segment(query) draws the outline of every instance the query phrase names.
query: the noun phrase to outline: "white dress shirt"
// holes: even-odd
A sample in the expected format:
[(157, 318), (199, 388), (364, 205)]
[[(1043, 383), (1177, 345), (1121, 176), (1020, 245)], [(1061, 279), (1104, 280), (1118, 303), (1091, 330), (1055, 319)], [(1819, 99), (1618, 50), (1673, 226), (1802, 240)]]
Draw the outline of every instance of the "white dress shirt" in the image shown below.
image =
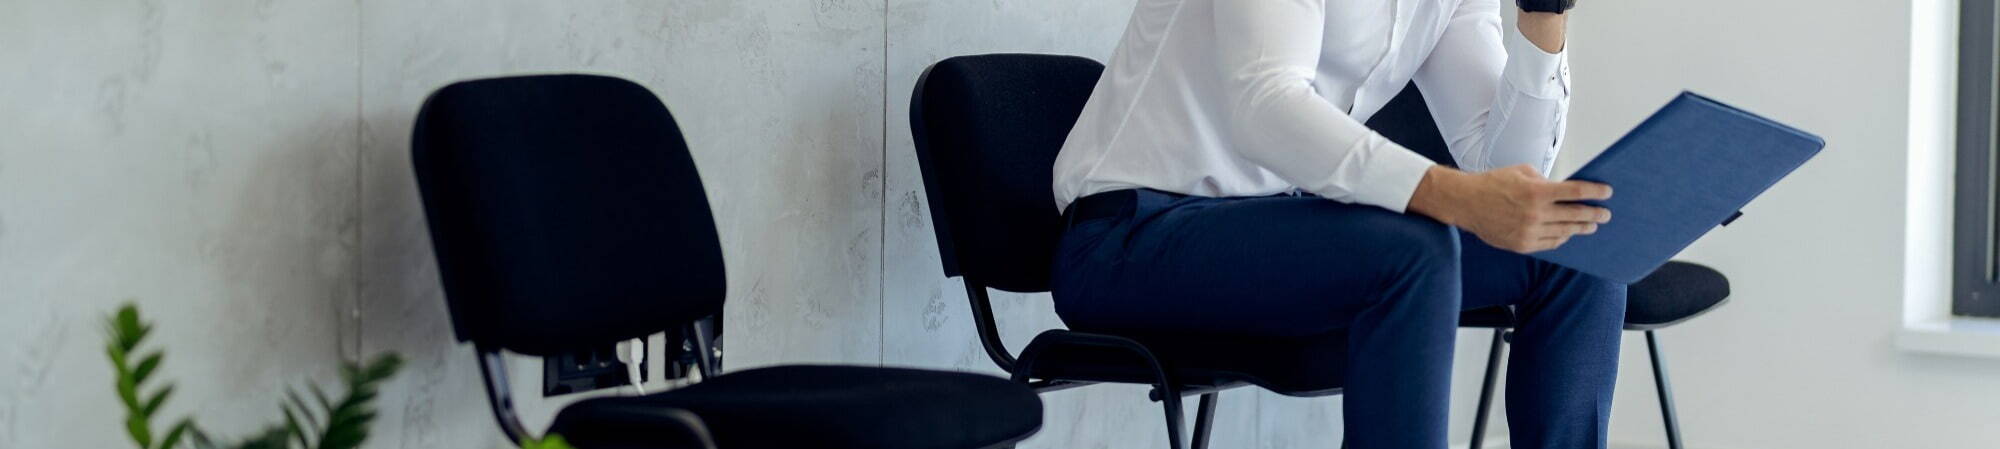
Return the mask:
[(1526, 162), (1548, 174), (1564, 133), (1569, 87), (1566, 53), (1545, 53), (1517, 31), (1504, 31), (1499, 0), (1141, 0), (1055, 164), (1054, 193), (1059, 208), (1084, 195), (1140, 187), (1210, 197), (1270, 195), (1300, 190), (1335, 200), (1403, 211), (1431, 161), (1380, 136), (1362, 124), (1413, 80), (1419, 85), (1452, 155), (1463, 169), (1477, 172)]

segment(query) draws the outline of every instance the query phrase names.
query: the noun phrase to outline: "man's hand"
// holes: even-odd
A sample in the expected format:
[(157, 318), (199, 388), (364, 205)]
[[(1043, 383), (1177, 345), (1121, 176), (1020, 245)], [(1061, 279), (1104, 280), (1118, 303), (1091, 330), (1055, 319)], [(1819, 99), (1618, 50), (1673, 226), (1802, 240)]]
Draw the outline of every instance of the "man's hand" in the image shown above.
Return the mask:
[(1549, 181), (1528, 165), (1517, 165), (1482, 173), (1469, 173), (1435, 165), (1425, 175), (1408, 205), (1408, 209), (1473, 233), (1492, 246), (1520, 253), (1536, 252), (1557, 248), (1573, 236), (1595, 233), (1599, 224), (1610, 221), (1611, 213), (1608, 209), (1572, 203), (1581, 200), (1601, 200), (1611, 198), (1612, 190), (1608, 185), (1581, 181)]

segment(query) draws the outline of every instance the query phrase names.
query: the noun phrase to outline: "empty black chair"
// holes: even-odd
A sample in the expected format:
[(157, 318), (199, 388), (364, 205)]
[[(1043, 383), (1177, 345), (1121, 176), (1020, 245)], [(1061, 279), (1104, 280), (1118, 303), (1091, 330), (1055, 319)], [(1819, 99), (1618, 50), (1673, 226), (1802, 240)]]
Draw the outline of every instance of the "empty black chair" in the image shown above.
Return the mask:
[(416, 171), (456, 337), (476, 346), (491, 404), (502, 430), (517, 443), (531, 434), (515, 419), (500, 351), (542, 356), (674, 330), (691, 334), (704, 382), (647, 396), (592, 398), (564, 407), (549, 430), (582, 448), (1005, 448), (1037, 431), (1042, 420), (1039, 396), (1012, 381), (978, 374), (840, 366), (784, 366), (719, 374), (706, 328), (690, 324), (722, 312), (725, 286), (722, 255), (701, 180), (673, 118), (656, 97), (638, 84), (603, 76), (553, 75), (476, 80), (452, 84), (431, 95), (418, 115), (412, 146)]
[[(1628, 287), (1628, 303), (1624, 328), (1629, 331), (1642, 331), (1646, 338), (1668, 444), (1671, 449), (1680, 449), (1682, 444), (1664, 360), (1654, 331), (1706, 313), (1725, 303), (1729, 295), (1729, 283), (1724, 275), (1708, 267), (1684, 261), (1670, 261), (1643, 280)], [(1412, 83), (1370, 120), (1368, 125), (1386, 137), (1442, 164), (1456, 166), (1418, 88)], [(1466, 312), (1461, 318), (1461, 326), (1493, 328), (1494, 332), (1476, 413), (1470, 447), (1478, 449), (1482, 445), (1500, 364), (1515, 317), (1511, 309), (1503, 306)]]

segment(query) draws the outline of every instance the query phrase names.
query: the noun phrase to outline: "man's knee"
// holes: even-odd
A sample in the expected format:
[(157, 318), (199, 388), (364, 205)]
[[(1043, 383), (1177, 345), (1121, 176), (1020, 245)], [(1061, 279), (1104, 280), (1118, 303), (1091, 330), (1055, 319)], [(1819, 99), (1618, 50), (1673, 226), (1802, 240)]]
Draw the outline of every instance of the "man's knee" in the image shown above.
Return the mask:
[(1403, 325), (1432, 325), (1450, 327), (1448, 323), (1456, 319), (1461, 303), (1461, 250), (1458, 233), (1455, 229), (1427, 218), (1384, 211), (1377, 217), (1376, 231), (1367, 237), (1375, 255), (1372, 261), (1379, 276), (1377, 291), (1372, 293), (1374, 304), (1391, 307), (1389, 314), (1407, 320)]
[(1393, 214), (1393, 217), (1386, 217), (1379, 238), (1385, 254), (1393, 254), (1410, 269), (1421, 270), (1445, 270), (1456, 273), (1460, 262), (1461, 250), (1459, 236), (1456, 229), (1429, 218), (1405, 214)]
[(1454, 228), (1424, 217), (1384, 211), (1367, 216), (1371, 232), (1357, 238), (1365, 242), (1373, 256), (1369, 262), (1381, 277), (1378, 285), (1384, 290), (1373, 294), (1378, 300), (1393, 301), (1406, 307), (1416, 307), (1454, 316), (1458, 308), (1461, 249), (1458, 232)]
[(1607, 319), (1622, 319), (1626, 306), (1627, 286), (1622, 284), (1556, 264), (1538, 261), (1546, 274), (1539, 280), (1548, 291), (1547, 300), (1572, 303), (1576, 307), (1580, 307), (1590, 310), (1592, 314), (1605, 315)]

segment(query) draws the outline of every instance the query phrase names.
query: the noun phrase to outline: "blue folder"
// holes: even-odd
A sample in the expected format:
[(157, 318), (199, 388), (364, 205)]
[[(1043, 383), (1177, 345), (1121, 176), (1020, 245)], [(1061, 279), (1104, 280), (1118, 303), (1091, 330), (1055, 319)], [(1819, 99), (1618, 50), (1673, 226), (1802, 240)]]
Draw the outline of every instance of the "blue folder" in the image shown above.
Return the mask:
[(1734, 220), (1742, 207), (1818, 153), (1825, 145), (1822, 138), (1689, 92), (1684, 92), (1569, 178), (1604, 183), (1613, 187), (1614, 195), (1610, 200), (1583, 202), (1611, 209), (1613, 218), (1593, 235), (1578, 235), (1559, 248), (1529, 255), (1606, 279), (1629, 284), (1642, 279), (1712, 229)]

